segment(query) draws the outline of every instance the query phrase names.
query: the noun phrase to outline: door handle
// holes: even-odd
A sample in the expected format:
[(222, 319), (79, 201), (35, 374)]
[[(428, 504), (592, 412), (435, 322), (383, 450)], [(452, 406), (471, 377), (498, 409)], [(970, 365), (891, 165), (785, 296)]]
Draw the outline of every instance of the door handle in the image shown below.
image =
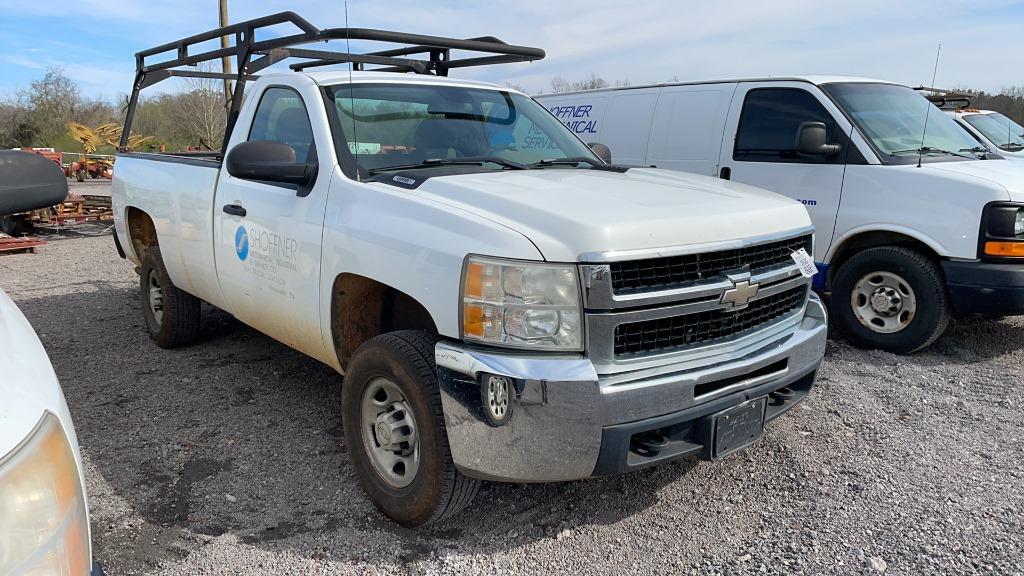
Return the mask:
[(731, 167), (722, 167), (719, 174), (719, 177), (724, 180), (730, 180), (731, 176)]
[(224, 213), (231, 215), (242, 217), (246, 216), (247, 212), (243, 206), (236, 204), (228, 204), (224, 205), (222, 209)]

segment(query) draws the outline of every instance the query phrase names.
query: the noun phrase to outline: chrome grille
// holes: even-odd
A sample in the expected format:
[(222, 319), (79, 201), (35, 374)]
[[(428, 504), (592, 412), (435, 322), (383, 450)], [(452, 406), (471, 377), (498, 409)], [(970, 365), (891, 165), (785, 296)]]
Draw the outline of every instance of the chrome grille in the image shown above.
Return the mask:
[(719, 308), (663, 318), (620, 324), (614, 330), (614, 353), (617, 357), (638, 354), (666, 351), (696, 345), (710, 344), (727, 339), (735, 338), (756, 330), (803, 307), (807, 293), (807, 285), (803, 284), (750, 302), (749, 306), (738, 310)]
[(808, 234), (783, 240), (731, 249), (695, 254), (690, 254), (611, 263), (609, 267), (613, 292), (619, 294), (662, 289), (719, 276), (726, 271), (748, 267), (752, 275), (775, 267), (793, 263), (790, 254), (804, 247), (810, 253), (812, 246), (812, 236)]

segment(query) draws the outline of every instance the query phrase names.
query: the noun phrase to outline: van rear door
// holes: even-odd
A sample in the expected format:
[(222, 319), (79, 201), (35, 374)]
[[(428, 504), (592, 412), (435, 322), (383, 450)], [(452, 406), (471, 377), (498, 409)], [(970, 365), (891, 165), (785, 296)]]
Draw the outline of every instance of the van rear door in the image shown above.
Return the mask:
[[(831, 242), (840, 203), (847, 157), (852, 148), (849, 136), (853, 128), (832, 102), (825, 97), (816, 86), (803, 82), (769, 82), (740, 82), (733, 98), (721, 152), (719, 173), (721, 177), (757, 186), (801, 201), (807, 208), (816, 229), (815, 261), (823, 262)], [(825, 123), (828, 141), (840, 145), (839, 153), (831, 155), (805, 155), (796, 152), (797, 131), (802, 122), (820, 122)]]

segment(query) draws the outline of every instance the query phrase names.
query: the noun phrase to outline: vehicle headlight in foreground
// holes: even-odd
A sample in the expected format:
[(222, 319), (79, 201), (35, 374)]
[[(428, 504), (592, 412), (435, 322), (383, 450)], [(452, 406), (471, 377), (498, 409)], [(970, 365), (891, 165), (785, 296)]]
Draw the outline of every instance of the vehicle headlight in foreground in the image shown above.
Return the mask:
[(59, 421), (52, 413), (46, 413), (26, 440), (13, 451), (0, 459), (0, 574), (49, 575), (88, 575), (90, 555), (85, 497), (73, 452)]
[(466, 259), (462, 288), (462, 335), (465, 340), (518, 348), (571, 351), (580, 351), (583, 347), (581, 298), (577, 270), (575, 265), (539, 263), (470, 256)]

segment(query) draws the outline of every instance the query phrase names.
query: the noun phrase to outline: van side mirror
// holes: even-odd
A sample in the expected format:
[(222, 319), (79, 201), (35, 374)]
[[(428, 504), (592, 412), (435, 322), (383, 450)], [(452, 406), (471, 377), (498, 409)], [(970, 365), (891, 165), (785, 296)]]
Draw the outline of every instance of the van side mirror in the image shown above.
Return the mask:
[(834, 156), (839, 154), (841, 147), (839, 144), (829, 144), (827, 140), (827, 132), (826, 125), (822, 122), (807, 121), (800, 124), (798, 128), (795, 146), (795, 150), (799, 155), (818, 156)]
[(610, 148), (605, 144), (593, 142), (595, 143), (588, 143), (588, 145), (595, 154), (603, 161), (607, 164), (612, 164), (612, 156)]
[[(225, 157), (225, 168), (230, 175), (241, 179), (291, 184), (307, 188), (315, 179), (318, 168), (317, 162), (297, 162), (295, 149), (283, 143), (270, 141), (248, 141), (236, 145)], [(305, 195), (300, 188), (299, 195)]]
[(14, 214), (31, 210), (49, 207), (60, 203), (68, 196), (68, 187), (67, 180), (62, 170), (55, 162), (40, 155), (22, 151), (0, 151), (0, 215)]

